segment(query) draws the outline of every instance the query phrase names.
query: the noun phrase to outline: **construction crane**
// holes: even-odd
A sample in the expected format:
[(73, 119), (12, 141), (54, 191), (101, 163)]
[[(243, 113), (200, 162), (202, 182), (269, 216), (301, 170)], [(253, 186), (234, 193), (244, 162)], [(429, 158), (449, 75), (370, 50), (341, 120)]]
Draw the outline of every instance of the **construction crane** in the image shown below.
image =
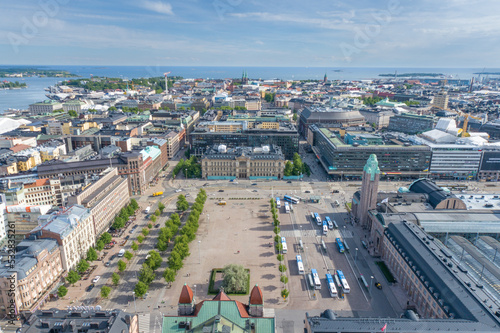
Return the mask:
[(165, 80), (165, 91), (167, 95), (168, 93), (168, 74), (172, 73), (170, 72), (166, 72), (165, 74), (164, 72)]
[(483, 120), (481, 117), (473, 116), (469, 114), (459, 111), (457, 111), (459, 115), (464, 117), (461, 135), (463, 137), (468, 137), (471, 135), (467, 132), (468, 126), (469, 118), (472, 118), (478, 120)]

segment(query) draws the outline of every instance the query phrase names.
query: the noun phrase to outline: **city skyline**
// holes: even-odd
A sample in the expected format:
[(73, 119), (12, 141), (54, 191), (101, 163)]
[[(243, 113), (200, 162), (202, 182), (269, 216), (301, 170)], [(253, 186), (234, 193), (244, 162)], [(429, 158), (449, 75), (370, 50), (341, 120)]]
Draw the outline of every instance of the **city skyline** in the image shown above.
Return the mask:
[(500, 67), (495, 56), (498, 52), (500, 25), (494, 14), (500, 9), (500, 4), (492, 1), (470, 1), (456, 0), (439, 3), (423, 0), (406, 3), (391, 0), (375, 3), (365, 0), (352, 3), (345, 1), (316, 1), (308, 7), (298, 1), (279, 1), (270, 3), (261, 1), (217, 0), (207, 2), (192, 0), (183, 2), (147, 0), (118, 2), (114, 1), (103, 2), (91, 1), (76, 3), (65, 0), (46, 0), (12, 4), (0, 14), (0, 41), (3, 64), (64, 65), (136, 65), (257, 66), (393, 67)]

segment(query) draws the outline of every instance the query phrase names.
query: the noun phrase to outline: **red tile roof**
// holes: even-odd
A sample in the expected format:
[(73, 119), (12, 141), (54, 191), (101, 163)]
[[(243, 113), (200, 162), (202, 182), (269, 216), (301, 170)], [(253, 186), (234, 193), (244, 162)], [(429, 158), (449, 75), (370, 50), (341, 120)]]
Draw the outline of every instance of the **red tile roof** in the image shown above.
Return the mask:
[(246, 305), (238, 301), (234, 301), (237, 306), (238, 309), (241, 317), (243, 318), (247, 318), (250, 317), (250, 316), (246, 308)]
[(231, 299), (223, 292), (225, 291), (220, 291), (219, 294), (218, 294), (212, 299), (215, 301), (231, 301)]
[(184, 284), (184, 285), (181, 292), (178, 304), (188, 304), (192, 303), (193, 297), (193, 292), (191, 288), (186, 284)]
[(23, 144), (18, 144), (14, 146), (9, 149), (15, 153), (17, 153), (24, 150), (31, 148), (31, 146)]
[(50, 178), (45, 178), (47, 179), (39, 179), (32, 183), (25, 184), (24, 187), (25, 188), (39, 187), (41, 186), (48, 185), (50, 184), (49, 179)]
[(261, 290), (260, 287), (257, 286), (259, 285), (255, 285), (252, 290), (250, 294), (250, 305), (262, 305), (263, 303), (263, 295)]

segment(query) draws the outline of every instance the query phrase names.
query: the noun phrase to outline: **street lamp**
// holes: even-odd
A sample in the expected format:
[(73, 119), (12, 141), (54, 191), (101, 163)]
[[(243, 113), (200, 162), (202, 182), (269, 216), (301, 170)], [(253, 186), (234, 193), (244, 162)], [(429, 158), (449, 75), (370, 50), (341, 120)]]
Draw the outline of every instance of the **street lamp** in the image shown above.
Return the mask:
[(357, 260), (358, 248), (355, 248), (355, 252), (356, 250), (355, 255), (355, 263)]
[(135, 291), (132, 291), (134, 301), (134, 305), (135, 313), (137, 313), (136, 305), (135, 296)]
[(374, 279), (374, 276), (371, 276), (371, 280), (370, 285), (369, 292), (371, 295), (371, 291)]
[(201, 241), (198, 241), (199, 249), (199, 264), (201, 264), (201, 250), (200, 249), (201, 245)]

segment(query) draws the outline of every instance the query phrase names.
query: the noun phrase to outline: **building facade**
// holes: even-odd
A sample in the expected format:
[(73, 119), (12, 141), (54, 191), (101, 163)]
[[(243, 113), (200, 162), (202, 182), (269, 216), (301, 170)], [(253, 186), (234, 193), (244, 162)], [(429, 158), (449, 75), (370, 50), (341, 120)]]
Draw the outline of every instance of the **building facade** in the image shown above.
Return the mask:
[(93, 181), (90, 185), (86, 186), (83, 190), (68, 198), (68, 205), (81, 205), (89, 209), (91, 213), (94, 225), (94, 232), (97, 237), (107, 230), (112, 224), (115, 217), (120, 211), (124, 207), (129, 203), (130, 199), (127, 179), (119, 175), (117, 168), (109, 168), (102, 172), (97, 180)]
[(57, 243), (54, 239), (28, 239), (20, 242), (16, 249), (15, 262), (12, 266), (4, 265), (0, 268), (0, 315), (5, 316), (11, 313), (19, 314), (23, 311), (28, 311), (32, 312), (45, 303), (51, 291), (59, 281), (63, 273), (63, 269), (60, 249)]
[(39, 226), (32, 230), (29, 235), (39, 238), (46, 238), (55, 239), (61, 249), (61, 255), (63, 268), (67, 271), (74, 269), (80, 260), (85, 257), (89, 248), (95, 246), (96, 238), (94, 224), (90, 210), (80, 205), (74, 205), (70, 207), (48, 215), (39, 216)]
[(28, 205), (43, 205), (62, 206), (62, 202), (61, 185), (59, 179), (55, 179), (43, 178), (44, 179), (39, 179), (32, 183), (28, 183), (24, 184), (24, 189), (25, 203)]
[(16, 226), (13, 232), (15, 239), (16, 243), (22, 241), (25, 237), (25, 235), (29, 234), (32, 230), (38, 226), (38, 220), (39, 216), (44, 215), (48, 213), (52, 207), (52, 205), (12, 205), (6, 207), (6, 220)]
[(52, 100), (44, 100), (46, 101), (36, 103), (29, 105), (29, 111), (31, 115), (38, 115), (47, 113), (51, 113), (56, 110), (60, 109), (64, 109), (62, 103)]
[(403, 114), (391, 116), (389, 123), (388, 130), (393, 131), (400, 132), (408, 134), (414, 134), (421, 133), (427, 131), (432, 130), (434, 126), (434, 116), (412, 114), (410, 113), (401, 113)]
[(204, 179), (233, 179), (237, 178), (244, 179), (282, 179), (285, 164), (285, 160), (280, 148), (276, 145), (270, 146), (264, 146), (260, 148), (243, 147), (227, 149), (223, 144), (219, 146), (215, 146), (204, 154), (201, 160), (202, 168), (202, 175)]
[(356, 210), (352, 211), (362, 226), (366, 226), (368, 223), (368, 211), (376, 208), (377, 201), (378, 187), (380, 176), (380, 170), (378, 166), (377, 155), (372, 154), (367, 161), (363, 171), (360, 200), (359, 205), (356, 206)]

